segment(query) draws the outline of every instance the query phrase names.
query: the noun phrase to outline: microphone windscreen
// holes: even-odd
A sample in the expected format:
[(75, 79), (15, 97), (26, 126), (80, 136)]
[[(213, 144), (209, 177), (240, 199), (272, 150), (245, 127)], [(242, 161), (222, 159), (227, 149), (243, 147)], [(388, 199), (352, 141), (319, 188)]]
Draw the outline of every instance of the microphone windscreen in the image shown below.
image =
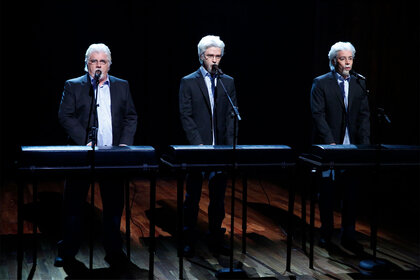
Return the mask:
[(216, 74), (222, 75), (223, 73), (220, 68), (219, 68), (217, 64), (213, 64), (212, 67), (212, 72)]
[(98, 79), (99, 79), (102, 73), (101, 70), (96, 70), (95, 74), (95, 78)]

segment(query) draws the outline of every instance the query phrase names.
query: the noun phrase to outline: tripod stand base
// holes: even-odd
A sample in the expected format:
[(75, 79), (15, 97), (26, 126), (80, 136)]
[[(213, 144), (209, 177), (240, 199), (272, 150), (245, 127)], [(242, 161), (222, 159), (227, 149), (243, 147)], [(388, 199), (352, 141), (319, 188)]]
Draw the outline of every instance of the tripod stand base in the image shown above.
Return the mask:
[(216, 278), (221, 279), (248, 279), (248, 277), (246, 273), (241, 269), (236, 269), (225, 268), (221, 269), (215, 274)]
[(389, 271), (390, 267), (390, 266), (389, 262), (383, 259), (370, 259), (368, 260), (363, 260), (359, 263), (359, 267), (364, 271), (360, 272), (365, 275), (374, 275), (375, 273), (379, 273)]

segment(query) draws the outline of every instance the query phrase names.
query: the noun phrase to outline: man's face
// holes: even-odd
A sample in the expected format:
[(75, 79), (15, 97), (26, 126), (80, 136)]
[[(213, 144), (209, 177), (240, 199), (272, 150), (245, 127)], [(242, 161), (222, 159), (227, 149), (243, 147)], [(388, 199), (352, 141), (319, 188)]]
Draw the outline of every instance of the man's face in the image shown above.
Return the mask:
[(337, 72), (343, 76), (347, 76), (351, 75), (349, 73), (352, 68), (353, 62), (353, 56), (352, 51), (348, 50), (343, 50), (338, 52), (337, 53), (337, 54), (334, 65)]
[(204, 68), (209, 72), (211, 72), (212, 66), (214, 64), (220, 65), (219, 64), (220, 62), (222, 57), (222, 53), (221, 48), (215, 47), (209, 47), (202, 55), (202, 59)]
[(107, 56), (106, 53), (102, 52), (92, 52), (88, 60), (88, 70), (90, 77), (94, 77), (96, 71), (99, 70), (102, 72), (100, 79), (100, 80), (104, 80), (107, 78), (107, 74), (109, 70), (109, 61)]

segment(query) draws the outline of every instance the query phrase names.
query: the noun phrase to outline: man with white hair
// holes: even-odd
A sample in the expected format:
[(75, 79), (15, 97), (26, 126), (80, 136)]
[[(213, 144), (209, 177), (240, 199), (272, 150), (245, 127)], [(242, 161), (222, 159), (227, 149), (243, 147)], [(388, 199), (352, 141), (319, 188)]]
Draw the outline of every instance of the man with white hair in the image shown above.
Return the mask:
[[(219, 65), (223, 55), (225, 45), (218, 36), (209, 35), (202, 38), (198, 45), (198, 55), (201, 66), (197, 71), (182, 78), (179, 93), (179, 106), (181, 122), (190, 145), (232, 145), (234, 133), (233, 118), (233, 111), (220, 81), (225, 85), (227, 92), (236, 106), (236, 92), (233, 78), (227, 75), (216, 75), (214, 65)], [(209, 235), (209, 248), (214, 255), (229, 255), (229, 249), (222, 244), (225, 230), (220, 227), (225, 216), (224, 202), (226, 186), (226, 174), (219, 172), (209, 172), (209, 195), (210, 201), (208, 209)], [(195, 231), (204, 174), (200, 172), (188, 173), (184, 209), (185, 225), (184, 229), (186, 242), (184, 248), (184, 255), (188, 257), (193, 255), (197, 235)]]
[[(96, 145), (100, 147), (109, 146), (124, 146), (133, 144), (137, 123), (137, 115), (130, 91), (128, 82), (108, 74), (111, 63), (111, 52), (107, 46), (101, 43), (90, 45), (85, 55), (85, 69), (87, 73), (77, 78), (71, 79), (65, 82), (58, 114), (59, 122), (69, 137), (69, 143), (75, 145), (86, 145), (91, 146), (93, 141), (97, 140)], [(63, 239), (59, 243), (58, 256), (55, 261), (55, 266), (84, 267), (75, 257), (79, 249), (82, 237), (82, 227), (83, 205), (87, 195), (90, 184), (89, 177), (80, 175), (66, 178), (63, 203), (64, 214), (63, 229)], [(124, 189), (122, 180), (108, 176), (99, 180), (100, 189), (103, 204), (104, 244), (106, 255), (105, 260), (113, 267), (121, 267), (128, 263), (128, 259), (122, 250), (122, 242), (120, 232), (120, 225), (124, 202)], [(92, 105), (94, 97), (98, 100), (96, 110)]]
[[(365, 81), (351, 74), (356, 50), (350, 42), (338, 42), (332, 46), (328, 55), (331, 72), (315, 78), (312, 85), (311, 96), (311, 108), (314, 127), (314, 144), (370, 144), (370, 117), (368, 99), (365, 91), (366, 87)], [(334, 227), (333, 215), (334, 201), (334, 192), (338, 189), (342, 190), (342, 224), (341, 245), (346, 249), (355, 253), (360, 253), (363, 249), (362, 245), (356, 242), (355, 237), (356, 205), (356, 191), (357, 187), (355, 174), (351, 174), (348, 170), (339, 172), (329, 171), (324, 172), (319, 192), (319, 203), (321, 223), (321, 237), (318, 245), (325, 248), (331, 248), (331, 239)], [(340, 182), (340, 188), (334, 184)]]

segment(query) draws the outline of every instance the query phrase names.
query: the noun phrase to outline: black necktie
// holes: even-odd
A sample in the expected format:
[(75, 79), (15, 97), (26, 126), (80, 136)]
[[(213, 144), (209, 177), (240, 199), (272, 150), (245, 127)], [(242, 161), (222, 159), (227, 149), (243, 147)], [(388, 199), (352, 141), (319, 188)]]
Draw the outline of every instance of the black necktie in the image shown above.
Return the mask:
[(213, 97), (214, 99), (215, 85), (215, 77), (214, 75), (210, 75), (211, 85), (211, 89)]
[(212, 114), (212, 132), (214, 139), (214, 144), (218, 144), (216, 142), (216, 108), (215, 87), (215, 80), (216, 76), (214, 75), (210, 75), (211, 84), (212, 98), (213, 103)]
[(346, 96), (345, 91), (345, 81), (349, 82), (349, 77), (346, 79), (345, 79), (341, 76), (338, 77), (338, 78), (340, 81), (339, 85), (341, 90), (343, 100), (344, 106), (345, 104), (346, 120), (346, 128), (348, 128), (348, 99), (346, 103), (345, 96)]
[(349, 78), (345, 79), (342, 77), (340, 75), (338, 79), (340, 80), (340, 81), (339, 85), (341, 90), (343, 101), (344, 103), (345, 101), (345, 81), (348, 81), (349, 83)]

